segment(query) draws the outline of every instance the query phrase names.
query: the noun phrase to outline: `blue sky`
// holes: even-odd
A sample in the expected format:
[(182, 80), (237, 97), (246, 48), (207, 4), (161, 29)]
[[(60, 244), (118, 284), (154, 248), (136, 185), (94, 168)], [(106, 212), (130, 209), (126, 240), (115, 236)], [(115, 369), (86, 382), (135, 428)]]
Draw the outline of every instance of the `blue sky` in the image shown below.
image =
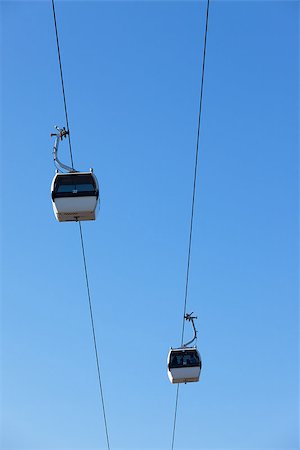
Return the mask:
[[(167, 379), (166, 360), (169, 347), (180, 344), (187, 248), (205, 16), (205, 2), (58, 1), (56, 6), (75, 167), (83, 171), (93, 167), (100, 183), (101, 208), (96, 222), (83, 225), (111, 448), (121, 450), (170, 449), (176, 389)], [(198, 345), (203, 360), (202, 381), (180, 387), (175, 449), (299, 449), (298, 402), (298, 349), (299, 327), (298, 290), (298, 32), (299, 4), (294, 1), (211, 1), (190, 281), (187, 310), (197, 313)], [(65, 125), (54, 32), (51, 2), (1, 1), (1, 164), (2, 180), (1, 237), (2, 247), (1, 358), (2, 450), (90, 450), (106, 449), (81, 252), (78, 224), (56, 223), (52, 210), (49, 187), (54, 174), (51, 133), (54, 125)], [(68, 164), (68, 148), (66, 143), (60, 147), (60, 158)]]

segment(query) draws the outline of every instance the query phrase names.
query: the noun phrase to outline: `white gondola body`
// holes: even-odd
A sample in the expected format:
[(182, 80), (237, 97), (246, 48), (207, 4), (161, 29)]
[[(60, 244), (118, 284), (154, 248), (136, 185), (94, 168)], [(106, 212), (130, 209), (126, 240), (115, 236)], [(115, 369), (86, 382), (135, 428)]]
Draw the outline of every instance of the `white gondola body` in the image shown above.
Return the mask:
[[(202, 364), (200, 355), (196, 347), (182, 347), (184, 348), (170, 349), (167, 362), (168, 364), (168, 378), (172, 384), (179, 383), (198, 382), (200, 377), (201, 368)], [(183, 354), (192, 354), (197, 358), (197, 363), (190, 365), (183, 361), (182, 365), (176, 367), (172, 366), (171, 361), (174, 354), (178, 355)]]
[(66, 221), (73, 221), (96, 220), (96, 213), (97, 201), (95, 197), (91, 196), (92, 197), (72, 198), (58, 198), (53, 201), (53, 209), (56, 219), (61, 222)]
[[(53, 209), (56, 219), (60, 222), (95, 220), (99, 197), (99, 192), (97, 180), (95, 176), (92, 172), (76, 172), (74, 173), (70, 173), (64, 174), (58, 173), (54, 176), (51, 187)], [(57, 184), (67, 179), (63, 177), (68, 177), (68, 179), (74, 179), (74, 184), (76, 185), (76, 180), (83, 176), (87, 177), (93, 185), (93, 192), (89, 193), (85, 192), (83, 196), (75, 190), (61, 194), (57, 192)], [(68, 185), (64, 185), (64, 189), (68, 189)], [(58, 196), (60, 195), (65, 195), (62, 197)]]

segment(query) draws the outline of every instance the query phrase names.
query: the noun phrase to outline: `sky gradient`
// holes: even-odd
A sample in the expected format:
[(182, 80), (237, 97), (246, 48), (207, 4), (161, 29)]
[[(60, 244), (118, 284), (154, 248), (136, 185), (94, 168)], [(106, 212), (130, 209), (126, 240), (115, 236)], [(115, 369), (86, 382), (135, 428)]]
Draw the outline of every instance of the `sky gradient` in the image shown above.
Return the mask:
[[(166, 360), (169, 348), (180, 344), (202, 57), (206, 2), (186, 1), (58, 1), (56, 7), (75, 167), (81, 171), (93, 167), (100, 185), (101, 207), (96, 222), (83, 224), (84, 234), (109, 431), (112, 450), (168, 450), (171, 444), (176, 388), (167, 379)], [(204, 363), (200, 382), (180, 386), (175, 449), (274, 449), (295, 450), (299, 448), (299, 325), (298, 284), (299, 6), (297, 1), (211, 1), (209, 23), (193, 241), (187, 311), (197, 314), (198, 346)], [(56, 223), (51, 205), (50, 186), (54, 173), (51, 133), (54, 125), (65, 126), (51, 1), (1, 1), (1, 184), (2, 190), (1, 215), (1, 358), (2, 450), (93, 450), (106, 448), (79, 235), (78, 223)], [(60, 160), (69, 164), (68, 143), (60, 145)], [(185, 338), (193, 334), (187, 325)]]

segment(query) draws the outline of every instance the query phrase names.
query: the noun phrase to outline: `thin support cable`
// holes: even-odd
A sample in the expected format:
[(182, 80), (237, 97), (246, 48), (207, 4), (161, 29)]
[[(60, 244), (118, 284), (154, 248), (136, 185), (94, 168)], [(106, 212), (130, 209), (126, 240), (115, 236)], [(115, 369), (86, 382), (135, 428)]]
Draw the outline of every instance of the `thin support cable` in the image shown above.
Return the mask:
[(190, 262), (192, 242), (193, 225), (194, 215), (195, 196), (196, 192), (197, 172), (198, 164), (199, 146), (200, 130), (201, 124), (202, 102), (203, 97), (204, 77), (205, 69), (206, 49), (208, 26), (209, 6), (210, 0), (207, 0), (206, 16), (206, 20), (203, 51), (201, 84), (200, 93), (199, 107), (198, 122), (197, 133), (196, 148), (195, 157), (194, 176), (193, 185), (192, 204), (191, 208), (190, 229), (189, 234), (188, 255), (187, 260), (186, 281), (185, 285), (184, 308), (181, 338), (181, 345), (183, 345), (183, 341), (185, 324), (185, 318), (188, 293), (189, 278)]
[[(100, 367), (98, 352), (95, 329), (92, 306), (89, 283), (86, 260), (82, 229), (80, 220), (79, 225), (81, 244), (83, 259), (85, 275), (87, 291), (91, 324), (97, 369), (98, 378), (100, 394), (106, 437), (107, 446), (108, 450), (110, 450), (110, 444), (108, 430), (105, 407), (103, 391), (101, 378)], [(56, 17), (55, 9), (54, 0), (52, 0), (52, 6), (55, 29), (58, 57), (62, 90), (64, 106), (66, 122), (68, 133), (69, 148), (70, 152), (71, 164), (72, 168), (74, 169), (72, 150), (70, 135), (70, 131), (68, 117), (66, 98), (65, 92), (63, 75), (61, 58), (57, 24)]]
[[(202, 70), (201, 83), (199, 105), (198, 123), (197, 132), (196, 146), (195, 159), (194, 171), (193, 188), (190, 223), (189, 238), (188, 248), (187, 265), (186, 275), (185, 292), (184, 298), (183, 319), (181, 337), (181, 347), (183, 344), (185, 324), (185, 319), (187, 302), (189, 281), (190, 260), (191, 256), (192, 240), (193, 229), (194, 211), (196, 188), (197, 177), (198, 159), (199, 151), (200, 129), (201, 125), (202, 103), (203, 96), (204, 78), (205, 68), (206, 50), (208, 27), (209, 8), (210, 0), (207, 0), (206, 13), (206, 18), (204, 40), (202, 63)], [(174, 446), (176, 426), (177, 410), (178, 406), (179, 388), (178, 384), (177, 390), (176, 397), (174, 418), (171, 449), (173, 450)]]
[[(52, 5), (54, 24), (55, 28), (56, 40), (58, 56), (59, 65), (61, 82), (63, 98), (65, 114), (67, 130), (70, 131), (69, 126), (68, 116), (65, 91), (63, 75), (61, 58), (59, 41), (57, 24), (56, 17), (55, 9), (54, 0), (52, 0)], [(71, 164), (72, 168), (74, 169), (71, 141), (70, 137), (70, 133), (69, 131), (68, 138), (69, 145)]]
[(174, 449), (175, 431), (176, 426), (177, 410), (178, 405), (179, 389), (180, 384), (177, 384), (176, 398), (175, 405), (174, 420), (173, 424), (172, 441), (171, 448), (172, 450)]
[(79, 226), (81, 242), (82, 251), (84, 266), (85, 275), (87, 291), (89, 307), (93, 338), (96, 361), (98, 377), (99, 387), (102, 406), (102, 410), (103, 414), (105, 429), (107, 445), (108, 450), (110, 450), (110, 444), (108, 430), (103, 392), (101, 377), (100, 368), (96, 337), (92, 305), (90, 291), (88, 275), (87, 268), (85, 252), (83, 237), (81, 222), (79, 220)]

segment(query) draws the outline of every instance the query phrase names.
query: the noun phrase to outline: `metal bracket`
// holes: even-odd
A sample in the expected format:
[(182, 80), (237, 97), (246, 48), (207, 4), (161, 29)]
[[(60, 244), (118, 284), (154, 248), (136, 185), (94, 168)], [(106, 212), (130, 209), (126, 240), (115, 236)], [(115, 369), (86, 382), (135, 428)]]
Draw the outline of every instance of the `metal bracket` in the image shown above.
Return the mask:
[(51, 133), (51, 137), (56, 136), (56, 137), (53, 149), (53, 156), (55, 163), (63, 169), (70, 173), (74, 172), (78, 172), (75, 169), (60, 162), (57, 156), (59, 143), (61, 141), (69, 135), (69, 130), (66, 130), (64, 126), (61, 130), (58, 126), (54, 126), (58, 132), (59, 133)]
[(192, 322), (193, 329), (194, 331), (194, 335), (193, 339), (189, 341), (185, 344), (183, 344), (183, 347), (186, 347), (197, 339), (197, 331), (195, 327), (194, 320), (198, 318), (196, 316), (192, 316), (193, 312), (189, 314), (187, 313), (184, 315), (184, 319), (188, 321)]

